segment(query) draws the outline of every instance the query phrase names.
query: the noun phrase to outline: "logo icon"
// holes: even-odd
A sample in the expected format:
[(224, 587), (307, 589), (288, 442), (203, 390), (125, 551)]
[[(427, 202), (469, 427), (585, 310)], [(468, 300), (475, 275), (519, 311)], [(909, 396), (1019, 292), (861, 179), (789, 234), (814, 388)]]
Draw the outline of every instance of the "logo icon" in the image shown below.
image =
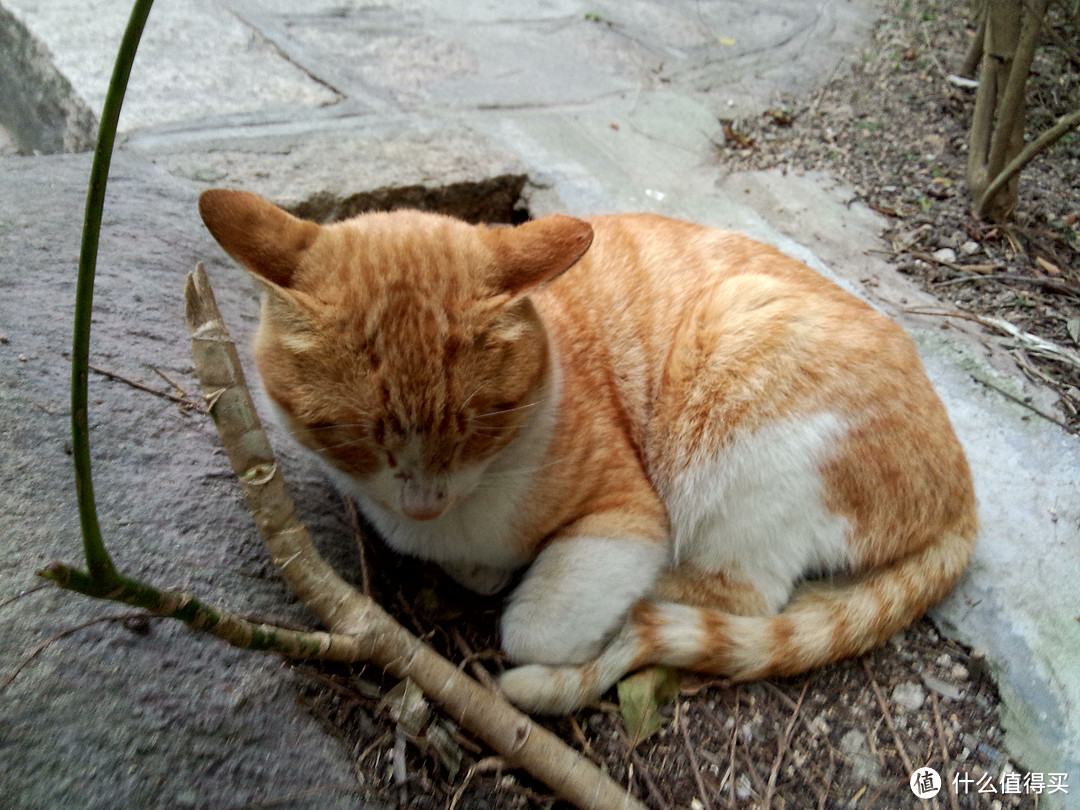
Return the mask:
[(934, 768), (924, 767), (914, 771), (910, 776), (909, 785), (914, 795), (922, 800), (937, 796), (942, 786), (942, 780), (940, 775)]

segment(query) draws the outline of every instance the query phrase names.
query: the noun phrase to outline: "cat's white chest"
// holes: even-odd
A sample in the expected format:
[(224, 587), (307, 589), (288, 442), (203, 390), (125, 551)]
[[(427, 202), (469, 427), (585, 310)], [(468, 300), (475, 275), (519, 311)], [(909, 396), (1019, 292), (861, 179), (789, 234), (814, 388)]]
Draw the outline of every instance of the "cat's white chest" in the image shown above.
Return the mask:
[(536, 483), (536, 470), (542, 468), (555, 424), (559, 385), (559, 374), (555, 369), (550, 380), (541, 390), (531, 414), (516, 438), (500, 451), (485, 468), (468, 495), (433, 520), (414, 520), (378, 503), (356, 480), (329, 466), (328, 471), (344, 492), (352, 497), (389, 546), (399, 552), (438, 563), (465, 585), (481, 591), (494, 589), (484, 585), (502, 577), (484, 569), (476, 581), (468, 574), (474, 567), (509, 573), (531, 562), (533, 551), (522, 542), (522, 528), (517, 520)]
[(387, 543), (398, 552), (446, 565), (479, 565), (501, 569), (515, 569), (529, 561), (513, 541), (513, 514), (520, 497), (519, 487), (498, 486), (482, 478), (479, 487), (466, 499), (432, 520), (419, 521), (408, 518), (384, 507), (370, 499), (361, 489), (349, 488), (362, 511)]

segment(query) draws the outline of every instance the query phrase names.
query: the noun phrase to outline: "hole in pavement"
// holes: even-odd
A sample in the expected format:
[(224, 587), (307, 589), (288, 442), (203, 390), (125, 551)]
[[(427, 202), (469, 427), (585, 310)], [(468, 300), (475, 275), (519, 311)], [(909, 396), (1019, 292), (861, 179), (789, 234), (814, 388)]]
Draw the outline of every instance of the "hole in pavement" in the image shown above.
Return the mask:
[(527, 175), (507, 174), (476, 181), (459, 182), (441, 186), (414, 185), (401, 187), (387, 187), (358, 193), (344, 197), (327, 193), (317, 193), (300, 203), (286, 207), (296, 216), (322, 223), (338, 221), (366, 212), (411, 208), (451, 215), (472, 223), (518, 224), (529, 219), (529, 212), (521, 193), (527, 180)]

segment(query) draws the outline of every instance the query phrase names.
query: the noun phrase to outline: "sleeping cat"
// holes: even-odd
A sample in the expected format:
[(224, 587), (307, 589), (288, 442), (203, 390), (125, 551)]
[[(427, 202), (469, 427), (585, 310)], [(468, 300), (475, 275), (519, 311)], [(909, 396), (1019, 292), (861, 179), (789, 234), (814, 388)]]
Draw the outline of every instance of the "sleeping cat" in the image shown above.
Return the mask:
[(501, 618), (501, 645), (516, 666), (499, 681), (511, 700), (530, 711), (565, 712), (593, 699), (632, 669), (657, 662), (742, 679), (788, 675), (866, 651), (910, 623), (947, 592), (966, 564), (976, 533), (974, 495), (966, 458), (907, 335), (878, 312), (788, 256), (743, 236), (648, 214), (605, 216), (583, 220), (557, 214), (514, 227), (473, 226), (449, 217), (414, 211), (366, 214), (328, 227), (300, 220), (251, 193), (214, 189), (201, 195), (200, 210), (208, 229), (231, 256), (255, 273), (266, 289), (255, 352), (268, 395), (294, 437), (318, 456), (395, 550), (437, 562), (455, 579), (479, 592), (496, 592), (528, 565)]

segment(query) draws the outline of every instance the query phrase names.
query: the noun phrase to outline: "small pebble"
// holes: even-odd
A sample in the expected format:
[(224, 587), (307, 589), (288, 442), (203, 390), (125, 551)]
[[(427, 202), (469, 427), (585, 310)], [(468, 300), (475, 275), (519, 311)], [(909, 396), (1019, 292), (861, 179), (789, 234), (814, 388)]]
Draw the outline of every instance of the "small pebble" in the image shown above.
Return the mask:
[(918, 710), (923, 704), (926, 698), (926, 694), (923, 688), (915, 682), (903, 682), (894, 687), (892, 694), (892, 700), (898, 704), (912, 711)]
[(961, 690), (953, 684), (949, 683), (929, 674), (922, 674), (922, 680), (925, 686), (940, 695), (951, 700), (959, 700), (962, 696)]
[(933, 257), (939, 261), (944, 262), (956, 262), (956, 254), (954, 250), (950, 248), (942, 248), (933, 252)]

